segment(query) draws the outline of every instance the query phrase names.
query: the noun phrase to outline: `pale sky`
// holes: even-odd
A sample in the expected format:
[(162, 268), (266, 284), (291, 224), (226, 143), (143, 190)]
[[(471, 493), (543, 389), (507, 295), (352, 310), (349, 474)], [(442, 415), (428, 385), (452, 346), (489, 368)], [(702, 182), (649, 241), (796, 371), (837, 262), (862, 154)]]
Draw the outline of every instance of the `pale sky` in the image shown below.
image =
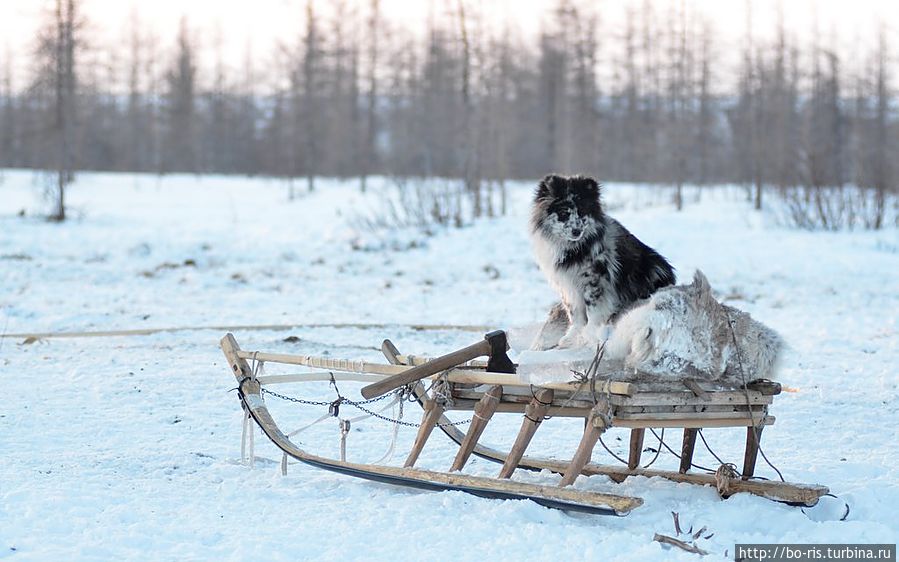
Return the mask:
[[(293, 43), (302, 32), (305, 0), (82, 0), (82, 11), (91, 23), (91, 43), (105, 50), (112, 45), (124, 53), (131, 12), (136, 10), (145, 28), (154, 32), (165, 49), (173, 45), (181, 17), (185, 16), (197, 32), (200, 46), (209, 49), (218, 28), (224, 38), (225, 57), (236, 67), (241, 65), (246, 44), (251, 44), (255, 59), (269, 62), (277, 42)], [(899, 46), (899, 0), (781, 0), (787, 28), (804, 37), (809, 36), (817, 12), (822, 42), (829, 44), (834, 36), (839, 50), (849, 61), (860, 45), (871, 45), (878, 23), (887, 25), (893, 45)], [(12, 51), (17, 78), (26, 76), (25, 59), (17, 54), (31, 48), (42, 9), (53, 5), (53, 0), (0, 0), (0, 59)], [(496, 25), (510, 24), (526, 36), (536, 33), (554, 0), (464, 0), (468, 6), (481, 6), (489, 23)], [(717, 29), (718, 46), (725, 56), (736, 51), (742, 43), (746, 27), (746, 0), (684, 0), (709, 17)], [(446, 11), (446, 6), (455, 6), (455, 0), (380, 0), (385, 17), (412, 29), (423, 29), (431, 5), (439, 16)], [(620, 30), (623, 13), (629, 4), (639, 9), (643, 0), (598, 0), (595, 4), (604, 23), (603, 33), (613, 33)], [(777, 0), (754, 0), (754, 26), (760, 36), (769, 35), (774, 26)], [(348, 4), (365, 12), (371, 0), (347, 0)], [(333, 2), (317, 0), (316, 8), (326, 13), (333, 6)], [(672, 0), (655, 1), (659, 11), (666, 10)]]

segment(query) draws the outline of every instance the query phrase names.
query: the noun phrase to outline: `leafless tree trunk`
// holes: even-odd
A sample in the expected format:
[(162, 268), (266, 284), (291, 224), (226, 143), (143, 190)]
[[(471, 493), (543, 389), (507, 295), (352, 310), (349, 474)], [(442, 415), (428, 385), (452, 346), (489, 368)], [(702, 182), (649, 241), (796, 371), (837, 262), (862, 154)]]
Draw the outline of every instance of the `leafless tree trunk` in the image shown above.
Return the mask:
[(305, 125), (303, 135), (305, 142), (305, 168), (308, 192), (314, 191), (319, 155), (319, 119), (318, 113), (319, 64), (320, 50), (318, 28), (313, 0), (307, 0), (306, 7), (306, 31), (304, 39), (303, 70), (303, 121)]
[(697, 147), (698, 169), (696, 178), (699, 185), (705, 185), (711, 181), (710, 163), (713, 140), (713, 123), (715, 110), (711, 85), (713, 80), (711, 55), (712, 49), (712, 40), (711, 27), (709, 21), (703, 21), (702, 26), (699, 67), (700, 65), (699, 90), (699, 112), (697, 126)]
[(2, 104), (0, 108), (0, 167), (12, 167), (20, 165), (19, 161), (20, 157), (18, 146), (18, 125), (16, 117), (14, 86), (12, 70), (12, 56), (8, 45), (4, 53), (2, 77), (0, 81), (0, 100)]
[(199, 173), (197, 152), (196, 93), (196, 58), (186, 19), (182, 19), (177, 40), (177, 49), (175, 61), (166, 76), (167, 86), (166, 99), (167, 119), (167, 136), (166, 149), (167, 157), (163, 157), (163, 171)]
[(360, 187), (362, 193), (366, 191), (368, 175), (372, 173), (377, 164), (376, 159), (376, 145), (375, 147), (377, 124), (378, 80), (379, 48), (379, 38), (381, 34), (380, 0), (370, 0), (369, 11), (367, 25), (368, 54), (366, 111), (365, 142), (362, 155), (363, 159), (361, 168)]
[(462, 134), (458, 137), (462, 144), (460, 151), (462, 158), (462, 167), (466, 190), (473, 203), (473, 216), (477, 218), (483, 215), (482, 186), (482, 181), (479, 158), (479, 130), (477, 109), (473, 101), (472, 86), (472, 47), (468, 31), (468, 22), (465, 9), (464, 0), (457, 0), (457, 13), (462, 52), (461, 57), (461, 88)]
[(53, 56), (55, 67), (54, 83), (55, 87), (55, 129), (57, 136), (57, 177), (54, 210), (50, 217), (51, 220), (64, 221), (66, 217), (65, 195), (66, 187), (73, 179), (72, 139), (75, 117), (75, 30), (77, 13), (75, 0), (56, 0), (55, 9), (55, 17), (56, 37)]
[(872, 227), (879, 230), (883, 225), (886, 197), (886, 193), (891, 186), (895, 192), (899, 189), (895, 184), (896, 177), (895, 173), (896, 165), (895, 158), (897, 146), (892, 143), (888, 133), (889, 129), (888, 118), (890, 99), (887, 53), (886, 28), (882, 25), (879, 30), (875, 69), (875, 98), (876, 110), (874, 127), (875, 133), (873, 172), (873, 183), (875, 190), (875, 209)]

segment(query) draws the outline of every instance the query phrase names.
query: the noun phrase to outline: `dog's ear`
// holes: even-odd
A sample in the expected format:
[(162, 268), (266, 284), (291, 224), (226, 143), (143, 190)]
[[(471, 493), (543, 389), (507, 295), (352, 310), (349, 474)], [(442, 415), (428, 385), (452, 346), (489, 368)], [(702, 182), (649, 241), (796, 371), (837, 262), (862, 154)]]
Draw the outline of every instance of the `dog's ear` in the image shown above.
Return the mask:
[(581, 175), (577, 175), (569, 178), (569, 180), (578, 196), (579, 200), (590, 201), (599, 201), (601, 193), (600, 192), (601, 188), (597, 181), (592, 177)]
[(544, 200), (552, 198), (559, 192), (564, 185), (565, 179), (557, 174), (548, 174), (542, 179), (538, 185), (535, 197), (536, 201)]
[(601, 186), (594, 178), (586, 176), (581, 177), (582, 183), (587, 191), (598, 199), (601, 194)]

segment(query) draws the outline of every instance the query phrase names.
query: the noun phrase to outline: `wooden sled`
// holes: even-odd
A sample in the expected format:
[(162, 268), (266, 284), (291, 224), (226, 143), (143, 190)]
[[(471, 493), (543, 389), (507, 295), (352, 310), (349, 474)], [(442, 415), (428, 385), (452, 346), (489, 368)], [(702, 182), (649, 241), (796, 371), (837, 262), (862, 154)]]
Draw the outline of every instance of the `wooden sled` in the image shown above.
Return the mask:
[[(386, 339), (381, 348), (390, 364), (241, 350), (230, 333), (220, 343), (239, 386), (239, 395), (245, 411), (284, 454), (306, 464), (355, 477), (428, 490), (457, 490), (488, 498), (529, 499), (547, 507), (590, 513), (624, 515), (643, 503), (640, 498), (578, 490), (568, 487), (580, 475), (604, 474), (617, 481), (636, 475), (716, 487), (723, 497), (745, 492), (796, 505), (812, 506), (828, 491), (827, 487), (752, 479), (762, 428), (775, 422), (767, 409), (781, 389), (776, 383), (734, 392), (691, 383), (691, 388), (621, 381), (556, 383), (534, 387), (514, 376), (514, 366), (505, 355), (505, 334), (493, 331), (484, 341), (435, 359), (403, 355)], [(312, 455), (297, 447), (277, 426), (264, 402), (263, 385), (290, 382), (333, 380), (369, 382), (362, 392), (368, 399), (406, 386), (425, 410), (420, 427), (403, 468), (354, 463)], [(746, 446), (741, 477), (689, 472), (699, 428), (746, 427)], [(583, 435), (571, 461), (564, 461), (523, 456), (538, 426), (548, 417), (582, 417), (585, 421)], [(683, 428), (679, 472), (639, 468), (646, 428)], [(630, 451), (626, 466), (612, 466), (590, 463), (593, 448), (603, 432), (610, 427), (631, 428)], [(436, 426), (460, 446), (448, 472), (415, 469), (414, 464)], [(512, 449), (506, 453), (477, 443), (494, 413), (524, 414), (521, 428)], [(309, 367), (323, 371), (294, 375), (256, 376), (247, 360)], [(547, 470), (563, 475), (558, 486), (542, 486), (512, 481), (511, 476), (516, 469)], [(502, 464), (497, 478), (469, 476), (460, 472), (472, 454)], [(472, 411), (473, 417), (466, 434), (450, 423), (445, 411)], [(438, 380), (441, 393), (425, 391), (422, 379)], [(490, 358), (487, 362), (475, 360), (482, 355)]]

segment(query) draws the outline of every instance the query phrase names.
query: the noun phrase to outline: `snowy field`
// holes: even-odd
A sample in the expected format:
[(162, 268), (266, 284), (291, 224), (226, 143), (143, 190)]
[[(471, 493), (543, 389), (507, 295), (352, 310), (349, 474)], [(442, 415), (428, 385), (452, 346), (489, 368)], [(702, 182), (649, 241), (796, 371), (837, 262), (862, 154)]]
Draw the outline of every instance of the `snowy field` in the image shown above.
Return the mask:
[[(838, 496), (806, 511), (743, 494), (722, 502), (713, 490), (640, 477), (616, 485), (603, 476), (578, 479), (576, 487), (642, 497), (646, 503), (624, 518), (565, 514), (527, 502), (488, 501), (459, 493), (414, 492), (294, 465), (281, 477), (277, 450), (257, 435), (255, 469), (240, 463), (241, 414), (230, 373), (217, 346), (221, 330), (196, 330), (131, 337), (45, 339), (26, 344), (23, 337), (0, 339), (0, 376), (5, 392), (0, 421), (0, 560), (597, 560), (693, 560), (696, 556), (652, 542), (653, 533), (673, 534), (671, 512), (678, 512), (684, 529), (706, 527), (713, 537), (697, 541), (711, 559), (732, 559), (734, 543), (895, 542), (899, 536), (899, 369), (899, 236), (896, 231), (836, 233), (792, 232), (751, 211), (739, 189), (708, 190), (677, 214), (664, 192), (612, 184), (605, 189), (612, 215), (670, 259), (685, 282), (701, 267), (720, 297), (780, 331), (790, 343), (780, 380), (795, 391), (782, 394), (771, 409), (778, 422), (763, 435), (764, 451), (789, 481), (825, 484)], [(374, 235), (357, 231), (358, 217), (377, 207), (379, 188), (362, 198), (353, 185), (321, 181), (317, 192), (287, 203), (283, 182), (241, 179), (82, 174), (69, 193), (73, 220), (52, 225), (37, 217), (46, 207), (32, 173), (9, 171), (0, 184), (0, 329), (4, 334), (252, 324), (379, 323), (389, 327), (235, 331), (242, 348), (384, 361), (376, 349), (386, 336), (405, 352), (436, 354), (474, 342), (480, 335), (457, 330), (415, 331), (408, 324), (457, 324), (514, 327), (537, 323), (554, 297), (531, 259), (525, 228), (531, 186), (512, 185), (510, 216), (440, 233), (409, 250), (359, 251)], [(556, 419), (543, 424), (529, 452), (570, 457), (581, 434), (577, 421)], [(389, 445), (390, 424), (373, 421), (357, 423), (348, 440), (349, 460), (371, 462)], [(296, 437), (311, 452), (337, 456), (337, 422), (329, 419)], [(722, 429), (705, 432), (714, 451), (740, 464), (744, 431)], [(456, 446), (436, 432), (425, 448), (420, 467), (446, 470)], [(268, 399), (276, 419), (291, 431), (323, 413)], [(492, 423), (483, 439), (493, 446), (508, 447), (521, 420), (507, 416)], [(334, 398), (326, 384), (280, 386), (278, 392), (318, 400)], [(603, 437), (613, 452), (626, 455), (627, 432), (613, 429)], [(392, 464), (401, 464), (415, 431), (404, 428)], [(493, 476), (499, 467), (476, 459), (466, 471)], [(518, 473), (520, 480), (553, 484), (558, 475)], [(664, 452), (653, 467), (675, 469), (678, 461)], [(694, 462), (717, 466), (700, 442)], [(680, 431), (668, 431), (665, 442), (679, 449)], [(757, 475), (776, 477), (760, 458)], [(847, 521), (839, 522), (844, 500), (852, 507)], [(593, 460), (615, 463), (598, 447)], [(340, 391), (357, 396), (353, 384), (343, 383)], [(406, 410), (406, 420), (418, 420), (417, 407)], [(658, 446), (649, 433), (644, 446)]]

